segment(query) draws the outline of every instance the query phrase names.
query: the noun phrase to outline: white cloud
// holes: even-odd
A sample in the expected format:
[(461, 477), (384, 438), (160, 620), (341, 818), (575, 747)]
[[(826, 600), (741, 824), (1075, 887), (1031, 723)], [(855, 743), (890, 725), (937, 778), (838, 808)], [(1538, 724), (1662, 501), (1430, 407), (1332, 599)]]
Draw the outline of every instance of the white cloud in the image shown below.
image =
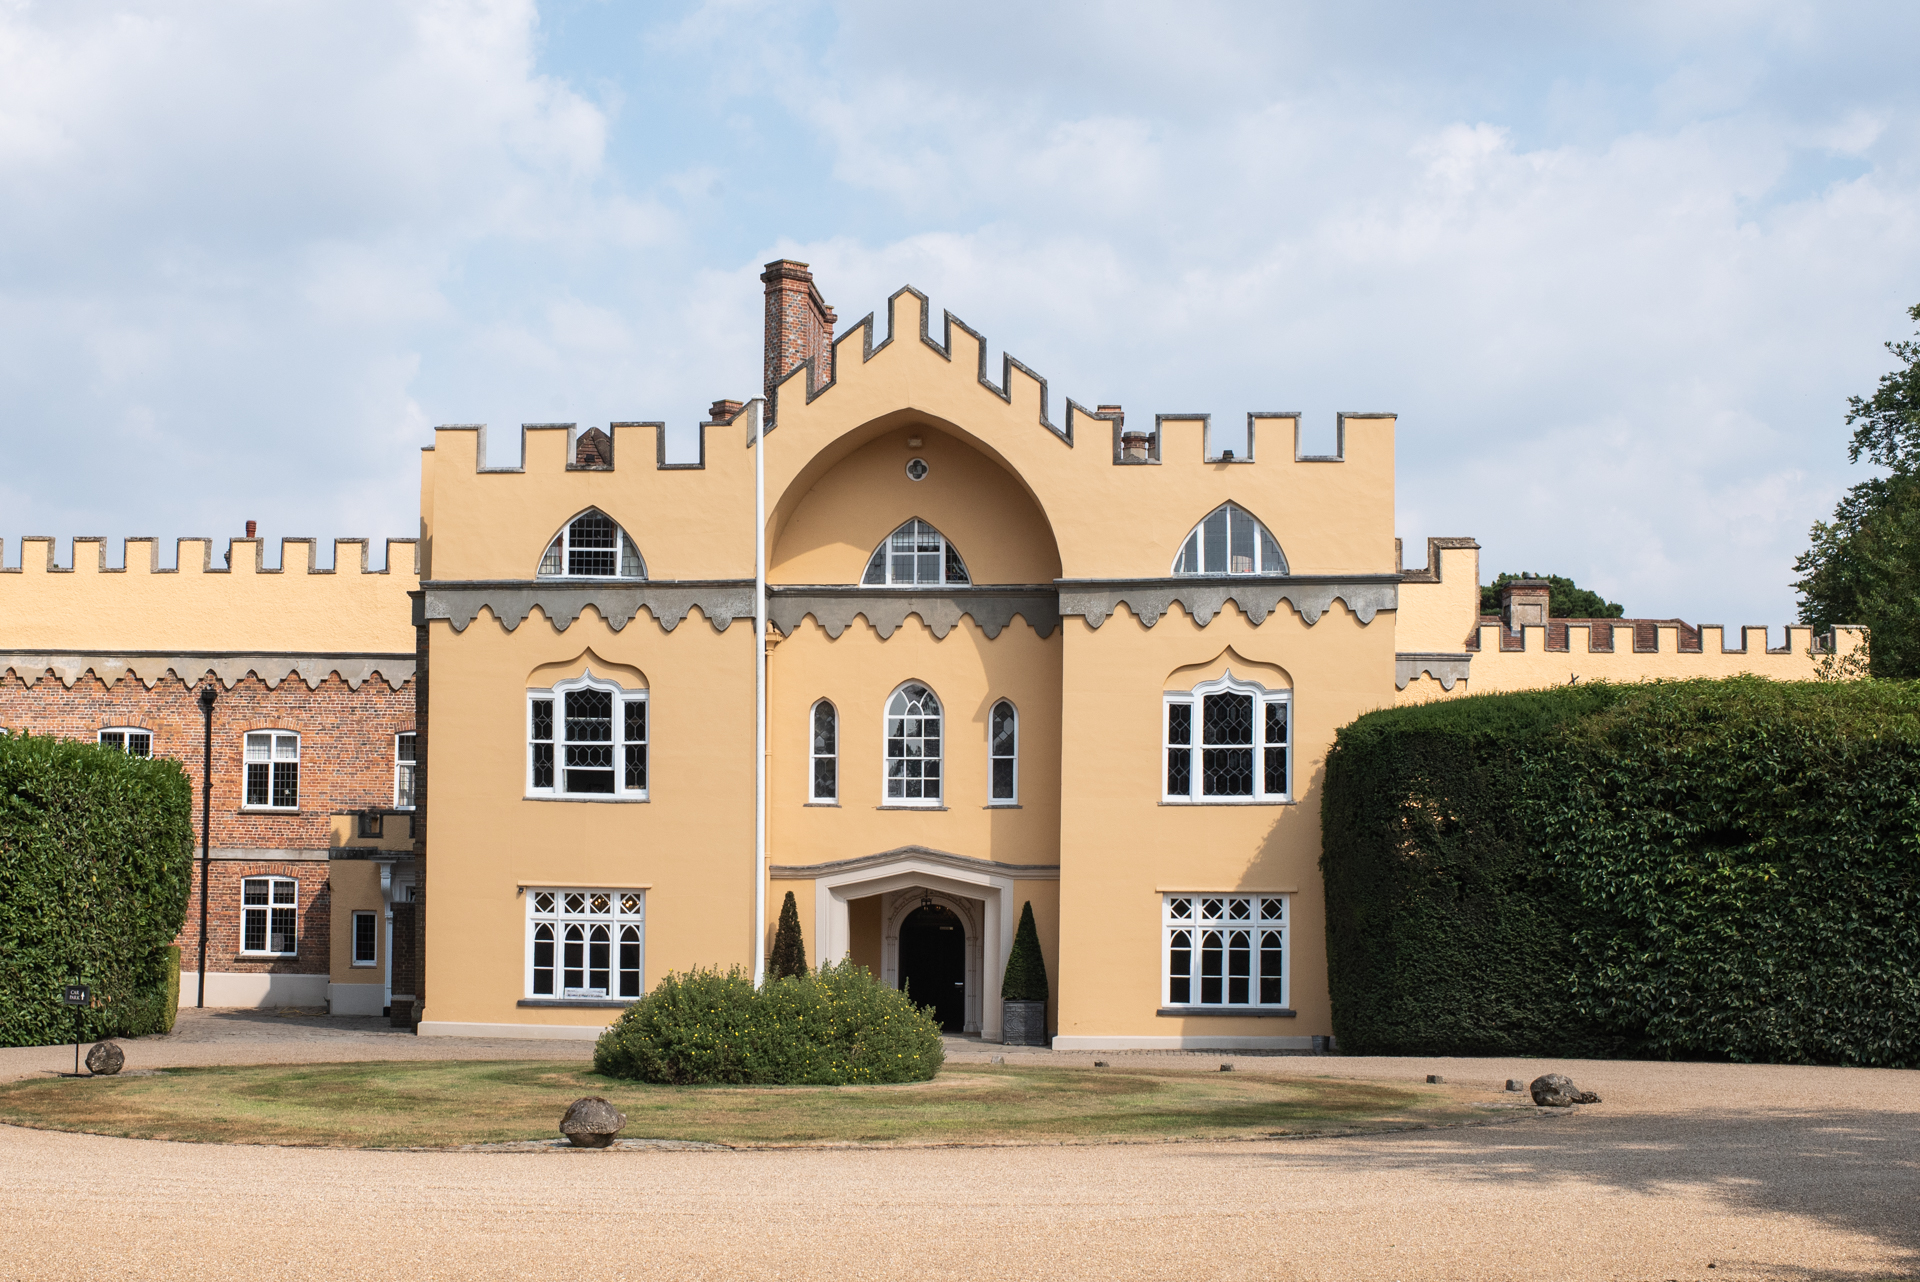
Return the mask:
[[(1920, 287), (1920, 93), (1904, 64), (1920, 22), (1906, 7), (1756, 3), (1539, 11), (1505, 5), (987, 4), (942, 11), (861, 0), (807, 6), (731, 0), (638, 17), (619, 6), (567, 6), (541, 18), (527, 3), (417, 0), (243, 9), (157, 4), (0, 7), (0, 434), (17, 465), (0, 483), (13, 529), (188, 533), (258, 515), (280, 534), (411, 529), (416, 447), (430, 421), (662, 418), (688, 425), (713, 397), (752, 395), (759, 379), (759, 263), (781, 254), (806, 259), (849, 324), (910, 281), (1081, 401), (1121, 400), (1134, 412), (1207, 410), (1230, 432), (1248, 409), (1302, 409), (1323, 438), (1337, 409), (1399, 410), (1401, 534), (1477, 534), (1488, 566), (1568, 572), (1639, 611), (1734, 622), (1786, 619), (1791, 558), (1845, 484), (1843, 398), (1870, 389)], [(94, 485), (70, 484), (70, 433), (98, 440)]]

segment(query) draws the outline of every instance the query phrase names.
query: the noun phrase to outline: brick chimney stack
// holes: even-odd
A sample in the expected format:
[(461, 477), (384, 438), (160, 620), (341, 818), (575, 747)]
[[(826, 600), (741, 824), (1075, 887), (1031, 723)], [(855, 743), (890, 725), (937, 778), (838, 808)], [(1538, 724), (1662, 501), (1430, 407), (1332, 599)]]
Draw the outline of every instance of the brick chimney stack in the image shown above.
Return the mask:
[(1548, 580), (1529, 577), (1508, 581), (1501, 589), (1501, 613), (1506, 631), (1517, 632), (1528, 626), (1547, 626), (1549, 618), (1551, 585)]
[(774, 384), (811, 358), (814, 362), (812, 387), (821, 387), (833, 380), (832, 349), (835, 315), (815, 286), (807, 264), (791, 260), (777, 260), (768, 264), (761, 278), (765, 288), (765, 389), (768, 407), (774, 406)]
[(709, 421), (716, 423), (731, 423), (744, 407), (744, 402), (732, 399), (720, 399), (712, 402), (709, 412)]

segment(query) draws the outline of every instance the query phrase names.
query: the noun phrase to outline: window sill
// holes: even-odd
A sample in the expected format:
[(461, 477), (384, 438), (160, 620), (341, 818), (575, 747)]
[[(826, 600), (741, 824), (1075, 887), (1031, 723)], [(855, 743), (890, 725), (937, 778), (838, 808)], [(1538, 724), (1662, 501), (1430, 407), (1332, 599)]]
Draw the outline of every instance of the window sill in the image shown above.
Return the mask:
[(650, 794), (635, 796), (624, 796), (600, 794), (525, 794), (522, 799), (537, 802), (566, 802), (596, 804), (644, 804), (650, 801)]
[(1270, 1018), (1296, 1018), (1298, 1013), (1293, 1009), (1268, 1007), (1190, 1006), (1160, 1007), (1156, 1012), (1156, 1016), (1177, 1018), (1196, 1017)]
[(1014, 802), (997, 802), (993, 803), (989, 803), (981, 808), (988, 810), (1018, 810), (1023, 808), (1021, 804)]
[(299, 806), (291, 807), (251, 806), (244, 805), (235, 813), (246, 814), (271, 814), (287, 816), (295, 816), (301, 813)]
[(242, 950), (235, 954), (242, 959), (280, 961), (298, 960), (298, 953), (279, 953)]
[(537, 998), (518, 1000), (517, 1006), (523, 1008), (568, 1008), (591, 1009), (624, 1009), (636, 1003), (639, 999), (602, 1000), (598, 999), (555, 999)]
[(837, 801), (822, 801), (816, 800), (804, 803), (804, 807), (809, 808), (840, 808), (840, 803)]
[(1162, 806), (1195, 808), (1200, 807), (1290, 806), (1299, 804), (1296, 798), (1213, 798), (1205, 800), (1164, 799), (1157, 804)]
[(378, 965), (378, 961), (370, 962), (355, 961), (350, 964), (352, 969), (375, 969)]
[(875, 807), (876, 810), (890, 811), (947, 811), (949, 807), (941, 805), (891, 804), (883, 804)]

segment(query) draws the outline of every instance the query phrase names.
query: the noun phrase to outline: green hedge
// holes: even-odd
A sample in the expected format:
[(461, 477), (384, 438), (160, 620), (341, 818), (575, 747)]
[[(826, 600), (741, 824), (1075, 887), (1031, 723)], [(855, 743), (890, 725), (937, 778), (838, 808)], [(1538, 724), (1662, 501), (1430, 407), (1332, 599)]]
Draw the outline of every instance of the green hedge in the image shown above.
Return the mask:
[[(170, 947), (182, 923), (191, 882), (191, 785), (177, 761), (132, 758), (115, 749), (36, 736), (0, 737), (0, 1045), (34, 1045), (167, 1031), (173, 1023), (178, 969)], [(76, 1013), (59, 1003), (60, 988), (76, 974), (91, 987), (94, 1006)]]
[(1790, 683), (1741, 678), (1489, 695), (1369, 714), (1341, 731), (1329, 756), (1322, 827), (1335, 1035), (1355, 1053), (1643, 1055), (1890, 1066), (1920, 1065), (1920, 685), (1892, 682)]
[(852, 962), (825, 966), (810, 974), (770, 978), (758, 989), (742, 970), (670, 973), (651, 993), (627, 1009), (601, 1036), (595, 1048), (595, 1069), (610, 1076), (666, 1084), (832, 1085), (930, 1080), (944, 1060), (939, 1026), (926, 1011)]

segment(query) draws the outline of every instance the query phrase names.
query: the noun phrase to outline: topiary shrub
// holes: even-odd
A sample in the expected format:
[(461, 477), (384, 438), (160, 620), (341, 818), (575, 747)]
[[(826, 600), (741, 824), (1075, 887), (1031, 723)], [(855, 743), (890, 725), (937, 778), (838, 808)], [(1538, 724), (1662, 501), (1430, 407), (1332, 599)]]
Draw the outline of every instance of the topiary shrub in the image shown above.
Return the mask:
[[(172, 1026), (175, 1003), (169, 992), (170, 947), (182, 924), (192, 876), (191, 786), (179, 762), (132, 757), (116, 749), (37, 736), (0, 737), (0, 1045), (25, 1046), (164, 1032)], [(60, 988), (76, 975), (92, 989), (93, 1007), (76, 1012), (59, 1004)]]
[(1322, 819), (1333, 1023), (1342, 1047), (1359, 1053), (1647, 1055), (1891, 1066), (1920, 1065), (1920, 731), (1920, 686), (1900, 682), (1788, 683), (1749, 678), (1581, 687), (1469, 698), (1369, 714), (1340, 731), (1328, 760)]
[(904, 994), (885, 986), (863, 968), (847, 961), (809, 974), (769, 979), (758, 990), (740, 968), (669, 974), (651, 993), (630, 1007), (601, 1036), (595, 1048), (595, 1069), (610, 1076), (664, 1084), (836, 1085), (930, 1080), (944, 1060), (939, 1025)]
[(1047, 1001), (1049, 994), (1048, 978), (1030, 900), (1024, 904), (1004, 974), (1001, 996), (1003, 1000), (1020, 1001)]
[(796, 899), (793, 891), (787, 891), (782, 905), (774, 943), (769, 959), (768, 974), (775, 979), (807, 974), (807, 966)]

